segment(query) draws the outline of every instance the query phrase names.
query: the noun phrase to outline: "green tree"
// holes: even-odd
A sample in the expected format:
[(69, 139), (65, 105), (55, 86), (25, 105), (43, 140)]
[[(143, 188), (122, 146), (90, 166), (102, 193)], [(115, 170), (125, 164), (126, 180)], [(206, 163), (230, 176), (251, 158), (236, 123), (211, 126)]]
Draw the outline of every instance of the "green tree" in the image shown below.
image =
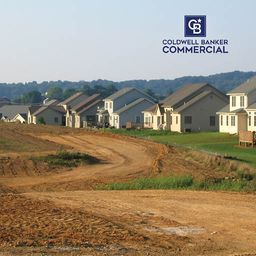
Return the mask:
[(72, 88), (69, 89), (66, 89), (63, 93), (62, 99), (64, 100), (73, 95), (78, 91)]
[(40, 92), (35, 90), (33, 91), (31, 91), (25, 94), (19, 99), (18, 99), (15, 101), (21, 103), (25, 104), (29, 104), (40, 103), (42, 102), (42, 96)]
[(47, 98), (52, 99), (56, 99), (61, 100), (63, 96), (63, 92), (62, 88), (56, 86), (54, 87), (50, 87), (47, 91), (46, 96), (47, 94)]
[(38, 120), (38, 124), (42, 124), (45, 125), (46, 123), (43, 117), (39, 117)]

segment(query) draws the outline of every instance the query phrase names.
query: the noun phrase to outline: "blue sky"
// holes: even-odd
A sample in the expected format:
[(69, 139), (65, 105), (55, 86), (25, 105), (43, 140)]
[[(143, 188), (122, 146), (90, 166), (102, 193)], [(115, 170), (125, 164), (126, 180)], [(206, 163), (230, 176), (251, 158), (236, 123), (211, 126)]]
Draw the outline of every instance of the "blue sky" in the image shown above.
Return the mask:
[[(236, 70), (249, 71), (255, 71), (256, 55), (256, 32), (255, 28), (256, 20), (255, 12), (256, 8), (256, 1), (252, 0), (216, 1), (205, 0), (183, 1), (158, 0), (23, 0), (0, 0), (0, 82), (16, 82), (52, 80), (82, 80), (109, 79), (115, 81), (137, 79), (171, 79), (186, 75), (205, 75)], [(186, 14), (200, 14), (207, 15), (207, 38), (212, 39), (225, 38), (229, 40), (229, 54), (217, 55), (162, 54), (162, 43), (163, 38), (183, 38), (183, 19)]]

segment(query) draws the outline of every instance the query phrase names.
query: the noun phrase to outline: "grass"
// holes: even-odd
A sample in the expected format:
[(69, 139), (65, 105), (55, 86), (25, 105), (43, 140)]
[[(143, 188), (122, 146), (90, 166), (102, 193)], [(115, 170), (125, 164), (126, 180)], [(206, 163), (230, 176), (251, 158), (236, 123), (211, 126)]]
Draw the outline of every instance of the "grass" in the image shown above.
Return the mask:
[(98, 163), (99, 161), (100, 160), (96, 158), (87, 154), (82, 153), (78, 152), (69, 152), (64, 150), (60, 150), (62, 151), (59, 151), (55, 154), (51, 154), (46, 156), (34, 157), (33, 160), (37, 160), (45, 162), (50, 166), (55, 167), (59, 166), (72, 167), (76, 167), (83, 164), (87, 163), (88, 164)]
[(165, 177), (143, 178), (135, 179), (128, 182), (118, 183), (112, 183), (99, 186), (98, 189), (103, 190), (137, 190), (156, 189), (193, 190), (205, 190), (212, 191), (216, 190), (231, 191), (237, 191), (242, 192), (240, 191), (255, 192), (256, 190), (256, 176), (251, 180), (249, 181), (243, 178), (239, 178), (234, 180), (228, 179), (229, 180), (223, 179), (214, 179), (202, 181), (196, 181), (190, 176), (172, 176), (170, 177)]
[(235, 159), (253, 165), (251, 166), (256, 166), (256, 148), (250, 148), (238, 147), (238, 135), (233, 135), (215, 132), (186, 133), (184, 134), (176, 133), (169, 131), (140, 130), (113, 129), (111, 130), (107, 130), (107, 132), (112, 132), (112, 133), (138, 137), (145, 138), (161, 143), (191, 148), (222, 155), (227, 158)]

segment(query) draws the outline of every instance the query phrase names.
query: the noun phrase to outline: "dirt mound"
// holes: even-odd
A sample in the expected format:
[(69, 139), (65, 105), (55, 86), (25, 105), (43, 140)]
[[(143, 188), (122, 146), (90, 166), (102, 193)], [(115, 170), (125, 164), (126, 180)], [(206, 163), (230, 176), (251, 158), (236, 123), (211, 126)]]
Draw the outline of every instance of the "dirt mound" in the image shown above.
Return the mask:
[(18, 192), (14, 189), (8, 187), (1, 184), (0, 185), (0, 195), (3, 194), (16, 193)]

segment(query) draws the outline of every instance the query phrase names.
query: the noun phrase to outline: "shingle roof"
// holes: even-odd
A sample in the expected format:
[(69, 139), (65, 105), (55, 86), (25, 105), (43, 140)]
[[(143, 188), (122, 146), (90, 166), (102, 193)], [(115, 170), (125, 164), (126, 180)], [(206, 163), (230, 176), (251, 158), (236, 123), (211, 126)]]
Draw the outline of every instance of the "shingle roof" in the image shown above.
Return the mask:
[(160, 103), (157, 103), (159, 104), (156, 104), (150, 107), (143, 111), (144, 112), (146, 112), (155, 113), (159, 107), (160, 110), (160, 113), (163, 114), (164, 114), (164, 109), (162, 105), (164, 104)]
[(80, 111), (80, 109), (86, 107), (86, 105), (90, 104), (90, 103), (98, 98), (99, 98), (100, 94), (93, 94), (93, 95), (87, 98), (73, 107), (72, 108), (71, 110), (74, 111)]
[(154, 102), (146, 98), (140, 98), (134, 101), (129, 104), (128, 104), (114, 112), (113, 114), (118, 114), (118, 115), (122, 113), (123, 112), (124, 112), (140, 103), (146, 100), (147, 101), (153, 104), (154, 104)]
[(256, 109), (256, 103), (254, 103), (252, 104), (245, 109)]
[(0, 114), (1, 112), (2, 116), (6, 116), (7, 118), (12, 119), (19, 113), (27, 113), (29, 108), (29, 106), (25, 105), (5, 105), (1, 107), (0, 108)]
[(233, 114), (238, 113), (244, 113), (246, 112), (245, 109), (241, 108), (230, 111), (230, 105), (227, 105), (221, 109), (217, 112), (217, 114), (220, 113), (235, 113)]
[(195, 93), (200, 90), (206, 85), (211, 86), (206, 83), (198, 83), (196, 84), (188, 84), (181, 87), (181, 88), (174, 92), (172, 94), (162, 101), (164, 107), (172, 107), (176, 105), (178, 103), (193, 95), (193, 94), (197, 94)]
[(84, 113), (86, 111), (90, 109), (94, 106), (98, 104), (103, 100), (99, 99), (97, 100), (96, 100), (92, 102), (90, 102), (92, 103), (86, 106), (80, 110), (79, 110), (78, 114)]
[(37, 106), (33, 106), (29, 107), (29, 110), (30, 114), (34, 114), (40, 107), (41, 109), (41, 105), (35, 105)]
[(58, 104), (61, 105), (66, 105), (70, 103), (72, 101), (79, 97), (83, 94), (85, 93), (82, 92), (78, 92), (76, 93), (63, 101)]
[(111, 95), (104, 99), (107, 100), (114, 100), (120, 97), (133, 90), (135, 90), (141, 93), (146, 96), (146, 97), (152, 99), (150, 100), (155, 101), (155, 99), (151, 96), (144, 92), (134, 87), (126, 87), (122, 89)]
[(237, 87), (227, 93), (227, 94), (238, 93), (243, 93), (247, 94), (256, 89), (256, 76), (253, 77)]
[(64, 114), (66, 112), (64, 108), (61, 106), (49, 105), (51, 106), (41, 106), (38, 110), (33, 113), (34, 116), (35, 114), (35, 116), (41, 113), (47, 109), (51, 109), (53, 110)]

